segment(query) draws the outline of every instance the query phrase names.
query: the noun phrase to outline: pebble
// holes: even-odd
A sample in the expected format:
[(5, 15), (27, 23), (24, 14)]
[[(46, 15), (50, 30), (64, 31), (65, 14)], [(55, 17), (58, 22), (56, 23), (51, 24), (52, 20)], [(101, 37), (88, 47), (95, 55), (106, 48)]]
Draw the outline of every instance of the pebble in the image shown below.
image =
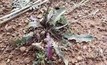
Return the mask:
[(31, 59), (28, 57), (24, 59), (25, 64), (27, 64), (31, 62)]
[(8, 64), (10, 61), (10, 59), (8, 59), (7, 62)]
[(20, 51), (23, 52), (27, 51), (26, 50), (26, 47), (22, 46), (21, 48), (20, 46)]
[(62, 63), (62, 59), (58, 59), (59, 64), (61, 61)]
[(81, 56), (77, 56), (76, 60), (77, 59), (78, 60), (82, 60), (83, 58)]

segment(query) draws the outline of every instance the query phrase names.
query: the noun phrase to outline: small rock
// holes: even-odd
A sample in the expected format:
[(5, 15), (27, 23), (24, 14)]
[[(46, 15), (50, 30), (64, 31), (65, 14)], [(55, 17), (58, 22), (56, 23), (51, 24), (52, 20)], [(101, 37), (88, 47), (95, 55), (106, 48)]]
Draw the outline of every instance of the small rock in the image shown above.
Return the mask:
[(62, 59), (58, 59), (59, 64), (61, 61), (62, 63)]
[(77, 60), (82, 60), (83, 58), (81, 56), (77, 56)]
[(31, 62), (32, 60), (28, 57), (24, 59), (25, 64), (27, 64)]
[(23, 52), (27, 51), (26, 50), (26, 47), (22, 46), (24, 47), (20, 47), (20, 51)]
[(86, 48), (87, 50), (87, 46), (83, 46), (84, 51)]
[(13, 32), (15, 27), (14, 26), (10, 26), (6, 25), (5, 28), (7, 32)]
[(10, 61), (10, 59), (8, 59), (7, 62), (8, 64)]

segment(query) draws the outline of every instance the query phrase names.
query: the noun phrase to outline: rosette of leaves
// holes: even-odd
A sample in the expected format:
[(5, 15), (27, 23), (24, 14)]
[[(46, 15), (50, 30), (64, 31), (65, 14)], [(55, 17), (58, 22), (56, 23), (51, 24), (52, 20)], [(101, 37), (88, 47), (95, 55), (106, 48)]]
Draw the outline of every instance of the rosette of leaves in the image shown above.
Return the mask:
[[(45, 31), (45, 34), (44, 35), (48, 32), (49, 33), (54, 37), (57, 38), (56, 34), (58, 33), (58, 30), (60, 32), (60, 29), (66, 27), (67, 25), (63, 27), (62, 26), (64, 25), (67, 24), (66, 18), (64, 16), (61, 15), (67, 10), (65, 8), (60, 8), (59, 10), (52, 9), (47, 12), (47, 14), (45, 15), (44, 20), (42, 22), (37, 21), (37, 19), (34, 16), (32, 16), (30, 18), (31, 19), (31, 22), (29, 22), (28, 26), (27, 26), (27, 29), (31, 28), (31, 27), (36, 28), (33, 32), (33, 34), (30, 34), (29, 33), (23, 36), (22, 38), (19, 39), (20, 42), (17, 43), (22, 43), (21, 41), (22, 39), (23, 43), (26, 43), (28, 39), (29, 40), (29, 38), (31, 38), (33, 36), (33, 34), (35, 34), (36, 32), (34, 32), (34, 31), (37, 31), (37, 28), (41, 28), (41, 32)], [(31, 33), (31, 31), (29, 31)], [(31, 36), (29, 37), (29, 35)], [(41, 34), (41, 33), (40, 33)], [(56, 36), (56, 37), (55, 36)], [(42, 40), (41, 41), (42, 41)]]
[[(52, 56), (52, 49), (54, 49), (56, 53), (59, 57), (60, 58), (62, 59), (65, 64), (66, 65), (68, 65), (68, 61), (66, 57), (60, 52), (62, 52), (60, 46), (59, 47), (58, 43), (63, 43), (61, 42), (55, 43), (57, 42), (53, 40), (63, 41), (64, 38), (66, 41), (72, 40), (76, 40), (76, 42), (83, 42), (83, 41), (87, 42), (92, 40), (94, 38), (90, 35), (85, 35), (81, 34), (83, 35), (74, 34), (70, 34), (66, 32), (69, 27), (71, 24), (68, 22), (67, 21), (65, 16), (64, 15), (65, 11), (66, 13), (66, 8), (60, 8), (57, 10), (56, 10), (52, 8), (53, 9), (48, 10), (44, 18), (41, 22), (37, 21), (35, 17), (31, 17), (31, 21), (32, 19), (31, 23), (30, 21), (27, 28), (33, 27), (34, 29), (34, 31), (36, 31), (34, 34), (38, 32), (37, 31), (38, 28), (42, 28), (40, 29), (41, 31), (39, 34), (41, 39), (41, 36), (46, 36), (40, 40), (40, 42), (44, 40), (43, 39), (47, 38), (46, 39), (47, 42), (46, 46), (47, 44), (46, 49), (46, 57), (51, 60)], [(24, 41), (26, 41), (25, 43), (29, 40), (28, 38), (29, 36), (26, 36)], [(21, 38), (20, 40), (19, 44), (21, 42)], [(31, 39), (32, 36), (34, 35), (30, 36)], [(44, 33), (41, 32), (45, 31)]]

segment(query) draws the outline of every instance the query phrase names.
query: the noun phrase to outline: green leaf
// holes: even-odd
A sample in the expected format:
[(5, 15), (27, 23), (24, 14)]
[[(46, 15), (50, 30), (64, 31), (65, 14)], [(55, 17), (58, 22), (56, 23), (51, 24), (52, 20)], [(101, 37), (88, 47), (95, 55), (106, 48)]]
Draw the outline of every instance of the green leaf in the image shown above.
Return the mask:
[(26, 43), (30, 38), (28, 37), (22, 37), (22, 38), (17, 40), (16, 43), (17, 44), (21, 44), (22, 45)]
[(60, 49), (59, 48), (57, 43), (53, 41), (52, 45), (53, 43), (53, 48), (54, 48), (59, 57), (61, 57), (63, 61), (65, 64), (66, 65), (68, 65), (69, 62), (67, 58), (64, 58), (66, 57), (62, 54)]
[(32, 65), (38, 65), (39, 61), (37, 61), (35, 60)]
[(56, 12), (52, 19), (53, 19), (54, 23), (53, 21), (54, 26), (58, 20), (60, 20), (61, 15), (67, 10), (65, 8), (61, 8), (57, 11)]
[(35, 21), (36, 22), (30, 22), (27, 27), (28, 28), (32, 27), (36, 28), (37, 27), (41, 27), (40, 23), (39, 23)]
[(47, 22), (49, 22), (49, 21), (52, 17), (54, 13), (54, 9), (52, 8), (49, 12), (47, 16)]
[(69, 40), (76, 40), (76, 42), (81, 42), (86, 41), (84, 42), (92, 41), (93, 37), (91, 35), (87, 35), (81, 34), (82, 35), (72, 34), (64, 34), (63, 36)]
[(58, 22), (58, 23), (65, 24), (67, 23), (66, 17), (65, 16), (61, 16), (59, 21)]
[(31, 37), (33, 37), (33, 34), (35, 33), (31, 32), (30, 33), (23, 36), (23, 37), (16, 40), (16, 44), (21, 44), (22, 45), (28, 42)]
[(57, 41), (56, 43), (50, 36), (50, 43), (52, 43), (52, 45), (55, 50), (56, 54), (58, 54), (58, 56), (62, 59), (65, 64), (66, 65), (68, 65), (69, 62), (67, 58), (65, 57), (60, 48), (58, 45)]
[(68, 65), (69, 62), (68, 59), (64, 58), (63, 60), (65, 64), (66, 65)]

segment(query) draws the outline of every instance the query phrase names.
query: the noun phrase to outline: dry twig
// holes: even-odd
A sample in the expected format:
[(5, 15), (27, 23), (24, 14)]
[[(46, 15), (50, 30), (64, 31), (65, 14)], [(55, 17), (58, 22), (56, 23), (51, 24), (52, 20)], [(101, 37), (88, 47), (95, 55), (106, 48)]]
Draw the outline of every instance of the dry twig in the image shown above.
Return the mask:
[[(41, 0), (37, 0), (37, 1), (30, 5), (28, 5), (25, 7), (23, 7), (23, 8), (13, 12), (2, 17), (0, 19), (1, 23), (0, 21), (0, 25), (7, 22), (8, 21), (24, 13), (30, 10), (30, 9), (33, 5), (37, 5), (37, 6), (41, 5), (49, 0), (45, 0), (41, 2)], [(39, 4), (39, 2), (40, 2), (40, 3)]]
[(74, 5), (71, 9), (67, 14), (69, 14), (77, 8), (83, 5), (85, 5), (85, 3), (86, 3), (90, 0), (82, 0), (80, 3), (76, 4), (73, 3)]

